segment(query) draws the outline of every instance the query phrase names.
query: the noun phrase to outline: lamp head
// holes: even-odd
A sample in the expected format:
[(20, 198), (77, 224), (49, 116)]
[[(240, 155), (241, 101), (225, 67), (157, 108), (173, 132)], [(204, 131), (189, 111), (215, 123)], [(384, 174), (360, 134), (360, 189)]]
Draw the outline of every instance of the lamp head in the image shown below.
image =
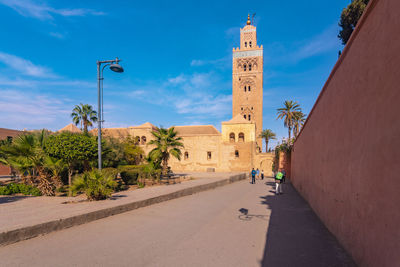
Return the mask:
[(110, 69), (115, 72), (121, 73), (125, 71), (124, 70), (122, 66), (117, 63), (116, 64), (112, 64), (110, 65)]

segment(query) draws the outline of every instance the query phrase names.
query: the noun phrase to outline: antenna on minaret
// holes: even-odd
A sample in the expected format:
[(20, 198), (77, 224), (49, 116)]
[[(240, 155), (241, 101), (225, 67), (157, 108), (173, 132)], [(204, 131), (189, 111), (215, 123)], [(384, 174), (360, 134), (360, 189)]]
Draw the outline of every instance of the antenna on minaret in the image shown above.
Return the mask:
[(253, 13), (252, 15), (251, 24), (254, 25), (254, 18), (256, 14), (257, 13)]

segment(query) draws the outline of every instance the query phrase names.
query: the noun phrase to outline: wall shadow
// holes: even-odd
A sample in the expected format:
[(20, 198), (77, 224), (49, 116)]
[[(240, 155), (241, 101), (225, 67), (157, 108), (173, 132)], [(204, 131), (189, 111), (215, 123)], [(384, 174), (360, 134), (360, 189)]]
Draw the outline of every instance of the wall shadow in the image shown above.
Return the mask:
[(5, 204), (21, 200), (27, 198), (32, 197), (33, 196), (8, 196), (4, 197), (0, 197), (0, 204)]
[[(323, 224), (303, 198), (297, 192), (290, 183), (285, 183), (283, 189), (284, 195), (268, 195), (260, 197), (261, 203), (267, 206), (271, 211), (270, 221), (266, 237), (266, 241), (263, 258), (261, 262), (261, 266), (297, 266), (301, 267), (324, 266), (357, 266), (352, 259)], [(268, 182), (265, 184), (270, 186), (274, 183)]]

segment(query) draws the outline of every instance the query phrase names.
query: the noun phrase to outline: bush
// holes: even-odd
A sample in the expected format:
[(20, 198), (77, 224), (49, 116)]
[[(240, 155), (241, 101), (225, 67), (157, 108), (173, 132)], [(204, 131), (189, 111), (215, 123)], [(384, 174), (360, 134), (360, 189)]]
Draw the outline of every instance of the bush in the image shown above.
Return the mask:
[(0, 189), (0, 195), (8, 195), (21, 193), (25, 195), (40, 196), (41, 194), (40, 190), (37, 188), (29, 185), (13, 183), (11, 183), (6, 186), (1, 186)]
[(132, 185), (137, 184), (138, 179), (139, 175), (139, 171), (135, 170), (123, 170), (125, 171), (121, 171), (121, 178), (123, 181), (125, 185)]
[(137, 184), (138, 179), (140, 175), (142, 172), (142, 168), (141, 166), (131, 165), (126, 165), (124, 166), (120, 166), (119, 169), (121, 177), (125, 185), (133, 185)]
[(101, 200), (110, 197), (114, 190), (117, 186), (117, 182), (115, 180), (113, 175), (109, 171), (105, 171), (93, 170), (95, 171), (86, 172), (78, 177), (73, 181), (71, 189), (75, 196), (77, 192), (84, 192), (89, 200)]

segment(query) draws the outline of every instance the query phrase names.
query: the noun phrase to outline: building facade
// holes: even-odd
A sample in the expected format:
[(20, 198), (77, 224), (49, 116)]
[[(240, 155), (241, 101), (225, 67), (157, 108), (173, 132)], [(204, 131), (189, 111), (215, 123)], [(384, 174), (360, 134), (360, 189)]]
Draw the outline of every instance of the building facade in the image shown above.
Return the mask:
[[(221, 133), (212, 125), (178, 126), (174, 126), (178, 136), (182, 137), (184, 146), (181, 160), (170, 157), (169, 164), (174, 172), (185, 171), (216, 171), (221, 172), (248, 171), (252, 168), (258, 168), (264, 171), (266, 175), (271, 175), (272, 169), (273, 153), (261, 153), (262, 140), (259, 136), (262, 130), (263, 92), (263, 48), (257, 44), (256, 26), (252, 25), (249, 16), (246, 25), (240, 29), (240, 48), (233, 48), (232, 83), (232, 119), (221, 124)], [(157, 128), (148, 122), (139, 126), (123, 128), (106, 128), (102, 130), (103, 135), (121, 139), (129, 137), (137, 138), (139, 146), (147, 153), (153, 148), (147, 144), (153, 138), (151, 132)], [(91, 134), (96, 135), (98, 129), (92, 129)]]

